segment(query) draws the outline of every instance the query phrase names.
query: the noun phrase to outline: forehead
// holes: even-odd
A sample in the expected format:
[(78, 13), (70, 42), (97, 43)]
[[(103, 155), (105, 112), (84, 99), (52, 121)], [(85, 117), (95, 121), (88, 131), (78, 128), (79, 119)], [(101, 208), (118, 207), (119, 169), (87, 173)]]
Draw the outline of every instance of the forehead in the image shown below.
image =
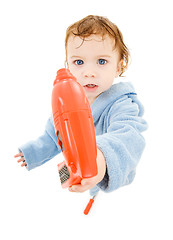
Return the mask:
[(108, 36), (104, 36), (104, 37), (97, 35), (92, 35), (84, 39), (77, 36), (73, 36), (71, 35), (68, 40), (67, 45), (67, 54), (70, 55), (76, 54), (78, 55), (87, 52), (93, 52), (101, 54), (109, 54), (113, 52), (115, 48), (115, 41), (111, 38)]

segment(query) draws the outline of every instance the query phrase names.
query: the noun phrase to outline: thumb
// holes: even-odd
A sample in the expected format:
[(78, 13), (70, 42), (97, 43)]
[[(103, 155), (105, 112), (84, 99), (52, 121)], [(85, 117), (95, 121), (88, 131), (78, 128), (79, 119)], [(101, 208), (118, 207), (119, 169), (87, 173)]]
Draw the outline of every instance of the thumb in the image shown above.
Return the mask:
[(81, 180), (81, 185), (88, 185), (92, 184), (95, 179), (95, 177), (91, 177), (93, 178), (85, 178)]
[(82, 185), (86, 185), (90, 183), (88, 179), (82, 179), (81, 184)]

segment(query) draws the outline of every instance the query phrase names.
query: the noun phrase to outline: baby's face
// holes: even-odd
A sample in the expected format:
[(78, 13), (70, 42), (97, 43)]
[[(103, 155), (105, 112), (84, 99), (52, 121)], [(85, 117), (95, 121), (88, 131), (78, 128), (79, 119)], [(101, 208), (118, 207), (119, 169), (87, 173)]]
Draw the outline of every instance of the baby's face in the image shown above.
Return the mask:
[(67, 45), (67, 62), (69, 69), (73, 75), (77, 78), (77, 80), (83, 87), (87, 97), (91, 105), (98, 95), (110, 88), (113, 83), (115, 77), (118, 77), (121, 72), (122, 61), (119, 61), (119, 54), (117, 50), (118, 49), (114, 49), (114, 42), (109, 36), (105, 36), (104, 41), (101, 36), (95, 35), (91, 35), (90, 37), (86, 38), (84, 42), (80, 37), (70, 36)]

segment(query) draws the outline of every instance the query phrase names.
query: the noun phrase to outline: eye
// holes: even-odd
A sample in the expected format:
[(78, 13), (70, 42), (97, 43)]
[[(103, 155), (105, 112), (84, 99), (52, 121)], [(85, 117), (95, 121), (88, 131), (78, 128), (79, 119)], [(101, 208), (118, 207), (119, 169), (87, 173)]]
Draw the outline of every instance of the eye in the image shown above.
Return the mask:
[(103, 59), (99, 59), (98, 62), (100, 65), (103, 65), (107, 63), (107, 60)]
[(80, 60), (75, 60), (74, 62), (76, 65), (80, 65), (84, 64), (84, 61), (79, 59)]

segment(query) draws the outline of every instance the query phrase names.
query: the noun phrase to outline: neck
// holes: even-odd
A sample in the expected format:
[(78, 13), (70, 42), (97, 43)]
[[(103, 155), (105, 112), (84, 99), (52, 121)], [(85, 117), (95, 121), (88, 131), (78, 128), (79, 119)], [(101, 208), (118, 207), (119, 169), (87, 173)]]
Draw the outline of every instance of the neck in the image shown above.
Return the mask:
[(88, 99), (90, 105), (91, 107), (91, 105), (95, 100), (97, 98), (91, 98), (93, 99)]

